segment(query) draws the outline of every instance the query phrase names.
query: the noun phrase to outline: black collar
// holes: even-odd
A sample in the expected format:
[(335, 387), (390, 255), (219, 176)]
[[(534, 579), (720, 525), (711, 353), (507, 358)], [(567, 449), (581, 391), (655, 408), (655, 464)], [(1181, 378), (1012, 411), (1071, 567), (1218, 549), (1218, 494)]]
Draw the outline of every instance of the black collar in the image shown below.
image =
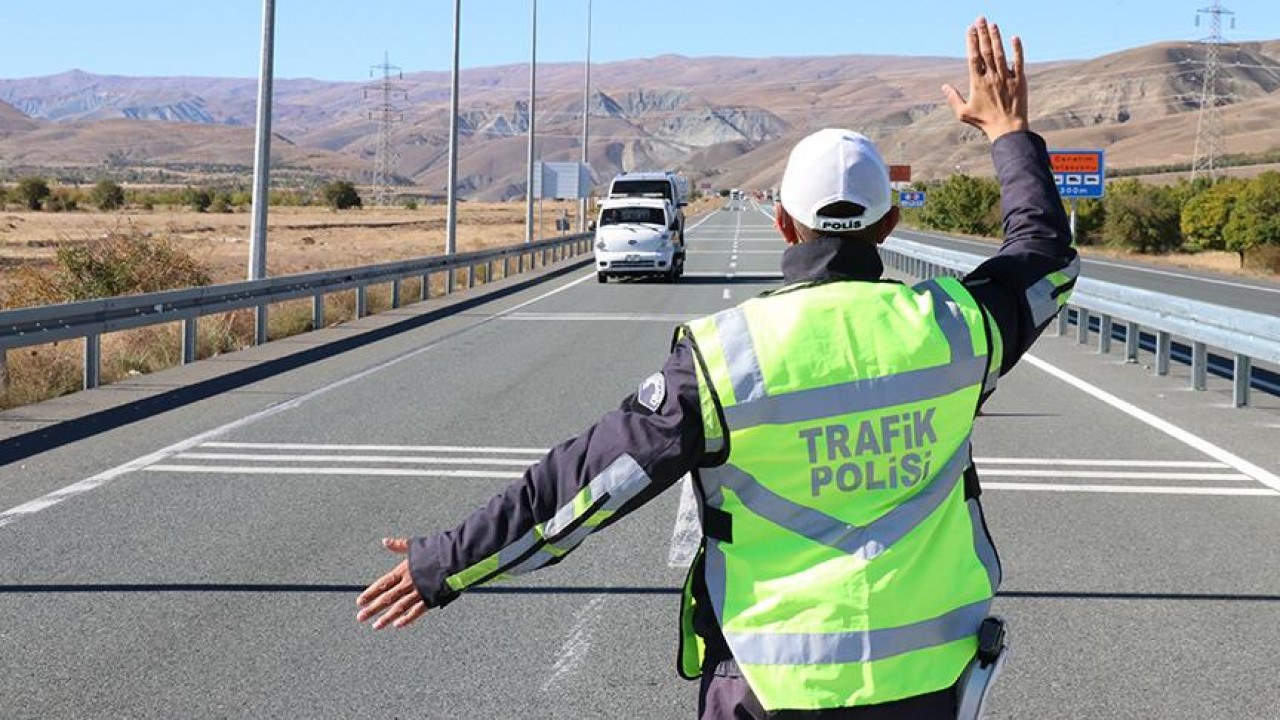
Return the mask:
[(788, 247), (784, 253), (782, 262), (783, 282), (788, 285), (803, 282), (817, 282), (838, 280), (879, 281), (884, 271), (884, 266), (876, 246), (867, 242), (849, 241), (828, 237), (822, 237)]

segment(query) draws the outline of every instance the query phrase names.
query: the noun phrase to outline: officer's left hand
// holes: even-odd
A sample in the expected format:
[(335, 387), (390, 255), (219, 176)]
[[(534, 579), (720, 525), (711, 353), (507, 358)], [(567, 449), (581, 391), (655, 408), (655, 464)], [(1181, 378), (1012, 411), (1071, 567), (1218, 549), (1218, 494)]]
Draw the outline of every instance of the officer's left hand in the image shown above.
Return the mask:
[[(379, 630), (391, 625), (397, 628), (404, 628), (422, 616), (427, 610), (426, 604), (411, 579), (407, 559), (374, 583), (359, 596), (357, 602), (361, 609), (357, 616), (357, 622), (363, 622), (386, 610), (372, 625), (373, 629)], [(386, 549), (401, 555), (407, 554), (410, 541), (406, 539), (385, 539), (381, 542)]]

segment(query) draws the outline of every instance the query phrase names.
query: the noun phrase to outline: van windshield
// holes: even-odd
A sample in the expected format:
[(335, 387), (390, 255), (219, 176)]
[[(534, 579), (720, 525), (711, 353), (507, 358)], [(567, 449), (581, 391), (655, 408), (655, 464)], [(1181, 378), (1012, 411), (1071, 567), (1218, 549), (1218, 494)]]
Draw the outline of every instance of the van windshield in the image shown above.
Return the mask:
[(619, 180), (614, 182), (611, 191), (611, 195), (631, 197), (642, 196), (660, 197), (673, 202), (672, 185), (669, 181), (657, 180)]
[(665, 226), (665, 216), (663, 210), (659, 208), (639, 207), (606, 208), (602, 213), (600, 226), (634, 223), (649, 224), (661, 226)]

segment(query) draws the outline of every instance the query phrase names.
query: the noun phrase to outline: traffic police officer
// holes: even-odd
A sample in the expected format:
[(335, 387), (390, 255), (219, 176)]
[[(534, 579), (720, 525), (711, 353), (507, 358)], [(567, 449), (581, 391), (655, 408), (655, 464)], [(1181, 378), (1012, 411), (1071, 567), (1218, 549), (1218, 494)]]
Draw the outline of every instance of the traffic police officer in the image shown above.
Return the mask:
[(582, 542), (692, 473), (705, 538), (684, 587), (679, 672), (701, 680), (700, 717), (955, 718), (958, 680), (976, 656), (978, 634), (1002, 574), (983, 519), (969, 442), (978, 407), (1067, 301), (1079, 267), (1042, 140), (1028, 130), (1023, 52), (1016, 37), (1012, 65), (1006, 61), (999, 29), (980, 18), (968, 33), (971, 85), (968, 100), (952, 87), (943, 88), (957, 116), (989, 136), (1002, 193), (1005, 241), (998, 253), (962, 280), (939, 278), (912, 287), (883, 280), (878, 248), (898, 223), (885, 165), (870, 140), (850, 131), (823, 130), (797, 144), (784, 175), (776, 221), (786, 241), (782, 288), (680, 329), (665, 368), (592, 428), (555, 448), (523, 478), (451, 532), (383, 544), (409, 558), (361, 595), (358, 619), (400, 628), (480, 585), (555, 564)]

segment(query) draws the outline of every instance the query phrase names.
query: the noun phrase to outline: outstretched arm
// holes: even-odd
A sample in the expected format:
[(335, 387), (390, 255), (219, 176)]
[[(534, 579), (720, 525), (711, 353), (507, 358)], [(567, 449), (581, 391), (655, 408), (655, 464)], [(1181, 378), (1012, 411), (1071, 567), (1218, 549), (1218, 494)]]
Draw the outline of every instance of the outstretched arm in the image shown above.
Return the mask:
[(383, 541), (388, 550), (408, 555), (407, 559), (368, 588), (358, 599), (360, 623), (382, 614), (374, 623), (375, 629), (407, 626), (431, 608), (444, 606), (469, 589), (557, 563), (591, 534), (615, 522), (671, 486), (697, 465), (704, 454), (703, 425), (692, 347), (684, 342), (677, 345), (662, 372), (646, 380), (637, 393), (583, 434), (556, 447), (540, 462), (526, 471), (523, 478), (474, 513), (456, 529), (425, 538)]
[(968, 30), (970, 93), (967, 100), (952, 86), (943, 87), (957, 118), (984, 131), (993, 144), (993, 157), (1001, 189), (1005, 241), (996, 256), (980, 265), (965, 280), (966, 286), (986, 311), (996, 347), (1003, 350), (1001, 372), (1008, 372), (1025, 353), (1071, 295), (1080, 269), (1070, 232), (1069, 223), (1053, 179), (1044, 140), (1029, 130), (1028, 89), (1022, 40), (1013, 37), (1013, 64), (1008, 64), (999, 27), (981, 18)]

